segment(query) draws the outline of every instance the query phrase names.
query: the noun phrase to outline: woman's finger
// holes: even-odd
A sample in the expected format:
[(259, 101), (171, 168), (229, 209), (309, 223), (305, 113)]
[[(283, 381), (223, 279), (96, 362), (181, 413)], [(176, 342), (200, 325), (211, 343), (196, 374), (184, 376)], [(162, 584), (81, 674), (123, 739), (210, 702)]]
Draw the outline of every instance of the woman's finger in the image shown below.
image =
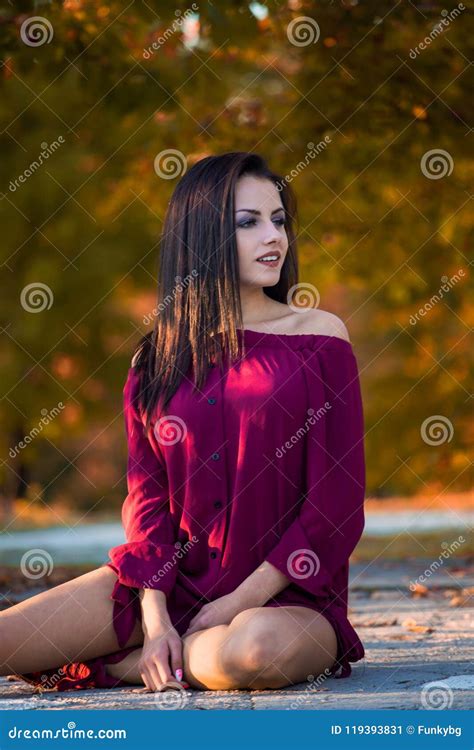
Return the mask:
[(192, 633), (197, 632), (206, 628), (207, 627), (204, 622), (200, 621), (198, 621), (193, 625), (189, 627), (189, 628), (184, 635), (187, 636), (191, 634)]
[(186, 634), (188, 634), (197, 630), (202, 629), (202, 623), (200, 618), (195, 618), (194, 621), (193, 621), (189, 624), (188, 629)]
[(170, 680), (175, 680), (171, 673), (171, 670), (169, 662), (169, 651), (167, 650), (165, 657), (161, 659), (155, 659), (155, 666), (160, 677), (161, 682), (164, 683)]
[(207, 612), (206, 605), (204, 605), (200, 610), (200, 611), (193, 616), (190, 621), (189, 625), (194, 627), (196, 623), (200, 621), (201, 619), (206, 613)]
[(145, 685), (146, 689), (151, 691), (151, 683), (147, 672), (144, 668), (140, 673), (143, 681)]
[(162, 682), (159, 672), (156, 666), (153, 663), (149, 665), (149, 672), (151, 680), (153, 691), (157, 691), (161, 688)]
[(182, 681), (176, 675), (177, 670), (181, 670), (181, 678), (183, 673), (183, 645), (181, 639), (175, 639), (170, 644), (170, 656), (171, 668), (172, 674), (174, 679), (178, 679), (178, 681)]

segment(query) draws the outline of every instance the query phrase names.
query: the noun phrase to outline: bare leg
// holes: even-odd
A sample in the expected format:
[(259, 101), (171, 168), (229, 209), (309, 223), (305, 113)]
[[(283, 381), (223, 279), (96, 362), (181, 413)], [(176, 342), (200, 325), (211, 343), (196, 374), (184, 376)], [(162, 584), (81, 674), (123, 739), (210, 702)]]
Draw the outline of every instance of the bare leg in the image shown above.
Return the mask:
[(138, 666), (142, 651), (141, 647), (136, 649), (119, 662), (106, 665), (105, 669), (108, 674), (121, 680), (134, 685), (144, 685)]
[[(215, 689), (227, 689), (229, 680), (224, 673), (221, 663), (221, 648), (227, 637), (230, 626), (221, 625), (194, 633), (182, 639), (183, 647), (183, 679), (193, 687), (207, 689), (206, 684), (200, 681), (195, 675), (211, 672), (216, 681), (220, 677), (223, 687)], [(144, 684), (138, 666), (139, 661), (141, 657), (142, 649), (137, 649), (118, 663), (106, 665), (106, 670), (109, 674), (132, 684)], [(193, 674), (193, 680), (188, 679)]]
[[(306, 607), (251, 608), (237, 615), (229, 625), (221, 625), (197, 632), (183, 638), (184, 679), (192, 688), (217, 690), (278, 688), (306, 680), (309, 674), (319, 675), (334, 664), (337, 651), (337, 641), (333, 628), (324, 617)], [(142, 649), (137, 649), (122, 661), (106, 668), (110, 674), (133, 684), (143, 684), (138, 668)]]
[[(117, 651), (119, 647), (112, 621), (113, 603), (110, 597), (117, 578), (115, 573), (109, 566), (103, 566), (24, 601), (0, 613), (0, 675), (21, 674), (62, 666), (66, 663), (90, 659)], [(143, 632), (139, 622), (135, 628), (126, 646), (143, 644)]]

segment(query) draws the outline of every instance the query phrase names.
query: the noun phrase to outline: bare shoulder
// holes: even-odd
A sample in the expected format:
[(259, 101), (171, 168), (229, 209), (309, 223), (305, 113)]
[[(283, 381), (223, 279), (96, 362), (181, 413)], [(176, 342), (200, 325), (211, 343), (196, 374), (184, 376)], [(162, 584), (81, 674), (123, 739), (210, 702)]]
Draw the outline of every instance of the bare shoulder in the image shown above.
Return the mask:
[[(296, 335), (301, 334), (315, 334), (331, 336), (343, 339), (350, 343), (349, 335), (346, 327), (342, 320), (332, 313), (316, 308), (310, 308), (302, 310), (298, 312), (288, 306), (282, 303), (278, 309), (283, 309), (284, 313), (266, 321), (258, 324), (262, 332), (269, 333)], [(250, 327), (255, 331), (255, 324)]]
[(350, 342), (348, 330), (342, 320), (334, 314), (320, 309), (314, 309), (304, 313), (295, 313), (296, 317), (300, 319), (296, 324), (298, 333), (309, 334), (327, 335), (343, 339)]

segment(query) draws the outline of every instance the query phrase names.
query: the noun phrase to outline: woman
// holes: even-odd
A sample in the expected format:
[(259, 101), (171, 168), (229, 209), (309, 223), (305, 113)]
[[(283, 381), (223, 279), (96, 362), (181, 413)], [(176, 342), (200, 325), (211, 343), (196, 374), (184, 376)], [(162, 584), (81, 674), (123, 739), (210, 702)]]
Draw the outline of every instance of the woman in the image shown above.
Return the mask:
[(98, 569), (23, 602), (0, 614), (2, 674), (15, 673), (33, 684), (58, 690), (143, 684), (150, 692), (183, 685), (201, 689), (276, 688), (307, 680), (308, 675), (350, 676), (350, 664), (364, 657), (363, 645), (347, 619), (348, 560), (363, 531), (365, 477), (362, 406), (357, 364), (345, 326), (337, 317), (323, 310), (294, 308), (292, 295), (297, 279), (294, 196), (288, 185), (256, 154), (236, 152), (201, 159), (180, 179), (169, 204), (161, 243), (158, 302), (154, 330), (142, 338), (133, 358), (124, 387), (124, 411), (128, 442), (128, 494), (121, 511), (127, 542), (109, 550), (109, 561)]

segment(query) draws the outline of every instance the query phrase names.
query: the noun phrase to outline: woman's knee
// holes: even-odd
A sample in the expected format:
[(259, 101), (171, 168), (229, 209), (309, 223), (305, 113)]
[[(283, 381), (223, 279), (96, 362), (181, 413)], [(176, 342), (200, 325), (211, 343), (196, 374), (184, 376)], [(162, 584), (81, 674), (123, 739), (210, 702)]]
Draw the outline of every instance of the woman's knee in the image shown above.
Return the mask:
[(251, 615), (250, 610), (246, 610), (232, 621), (233, 627), (229, 629), (229, 633), (222, 650), (222, 660), (225, 671), (236, 677), (251, 679), (262, 674), (269, 676), (280, 672), (279, 665), (282, 655), (269, 627), (268, 618), (255, 610)]
[(223, 662), (229, 673), (237, 676), (241, 679), (245, 677), (249, 686), (257, 688), (268, 687), (279, 687), (301, 681), (307, 672), (322, 671), (327, 664), (333, 664), (337, 648), (336, 636), (330, 624), (320, 615), (312, 613), (309, 623), (294, 616), (290, 618), (286, 612), (265, 608), (256, 608), (249, 610), (245, 610), (235, 617), (229, 626), (229, 633), (223, 653)]

